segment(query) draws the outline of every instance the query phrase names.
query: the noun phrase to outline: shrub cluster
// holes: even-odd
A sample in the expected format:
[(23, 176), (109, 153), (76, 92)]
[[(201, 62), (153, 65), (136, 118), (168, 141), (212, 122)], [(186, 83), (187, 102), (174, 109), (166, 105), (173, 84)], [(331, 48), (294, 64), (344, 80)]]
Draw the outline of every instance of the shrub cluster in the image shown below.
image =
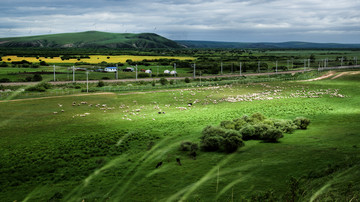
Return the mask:
[(238, 148), (239, 147), (244, 146), (244, 141), (243, 143), (242, 137), (239, 131), (234, 130), (216, 126), (208, 126), (203, 129), (200, 143), (201, 143), (201, 148), (206, 151), (224, 151), (228, 153), (230, 153), (235, 152)]
[(236, 151), (239, 147), (244, 146), (243, 140), (261, 140), (264, 142), (277, 142), (283, 137), (283, 133), (291, 133), (297, 129), (306, 129), (310, 122), (310, 120), (303, 117), (299, 117), (293, 120), (283, 120), (269, 119), (260, 113), (256, 113), (250, 116), (244, 116), (240, 118), (232, 120), (233, 121), (228, 120), (222, 121), (219, 126), (208, 126), (203, 129), (200, 144), (201, 142), (201, 148), (206, 151), (216, 151), (220, 150), (225, 151), (229, 153)]
[(26, 91), (30, 91), (45, 92), (48, 88), (49, 90), (52, 86), (51, 84), (44, 82), (42, 83), (41, 83), (35, 86), (27, 88)]

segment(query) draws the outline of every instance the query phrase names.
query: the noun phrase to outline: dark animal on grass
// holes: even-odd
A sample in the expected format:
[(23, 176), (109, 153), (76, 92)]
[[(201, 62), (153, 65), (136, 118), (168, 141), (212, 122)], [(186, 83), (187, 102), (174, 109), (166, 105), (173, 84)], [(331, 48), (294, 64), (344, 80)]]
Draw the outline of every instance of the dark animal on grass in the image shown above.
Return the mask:
[(156, 168), (159, 168), (162, 164), (164, 162), (159, 162), (156, 166)]
[(181, 166), (182, 165), (180, 159), (181, 158), (176, 158), (177, 163)]

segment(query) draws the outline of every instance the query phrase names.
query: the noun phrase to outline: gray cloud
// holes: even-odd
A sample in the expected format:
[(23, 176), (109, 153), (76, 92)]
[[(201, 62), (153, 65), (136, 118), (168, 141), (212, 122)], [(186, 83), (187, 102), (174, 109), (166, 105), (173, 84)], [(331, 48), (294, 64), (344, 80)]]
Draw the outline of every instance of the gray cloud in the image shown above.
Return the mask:
[(90, 0), (86, 1), (54, 0), (34, 0), (30, 1), (22, 0), (7, 0), (0, 5), (2, 11), (0, 15), (0, 37), (6, 37), (55, 33), (76, 32), (94, 30), (120, 33), (125, 32), (155, 32), (171, 39), (194, 40), (203, 40), (252, 42), (263, 41), (288, 41), (292, 40), (318, 42), (328, 42), (359, 43), (360, 25), (359, 1), (347, 0), (340, 1), (330, 0), (300, 0), (295, 2), (286, 0), (232, 0), (220, 1), (186, 0), (181, 1), (177, 0), (170, 1), (160, 0), (151, 1), (139, 0)]

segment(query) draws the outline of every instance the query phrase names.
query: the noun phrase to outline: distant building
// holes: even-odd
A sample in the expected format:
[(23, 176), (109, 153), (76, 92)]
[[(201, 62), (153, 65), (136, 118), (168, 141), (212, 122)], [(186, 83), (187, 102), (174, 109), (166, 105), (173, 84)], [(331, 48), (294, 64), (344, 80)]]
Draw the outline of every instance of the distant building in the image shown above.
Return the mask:
[(117, 67), (107, 67), (103, 70), (106, 72), (116, 72), (117, 71)]

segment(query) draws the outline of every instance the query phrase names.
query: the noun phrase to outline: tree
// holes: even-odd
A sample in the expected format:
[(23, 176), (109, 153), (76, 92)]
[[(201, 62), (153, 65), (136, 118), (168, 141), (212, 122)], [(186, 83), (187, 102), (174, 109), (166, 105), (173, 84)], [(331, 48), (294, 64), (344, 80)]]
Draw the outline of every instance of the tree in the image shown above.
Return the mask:
[(161, 85), (166, 85), (168, 82), (169, 81), (165, 78), (161, 78), (160, 81)]
[(42, 77), (40, 74), (35, 74), (33, 77), (33, 81), (42, 81), (43, 78)]

